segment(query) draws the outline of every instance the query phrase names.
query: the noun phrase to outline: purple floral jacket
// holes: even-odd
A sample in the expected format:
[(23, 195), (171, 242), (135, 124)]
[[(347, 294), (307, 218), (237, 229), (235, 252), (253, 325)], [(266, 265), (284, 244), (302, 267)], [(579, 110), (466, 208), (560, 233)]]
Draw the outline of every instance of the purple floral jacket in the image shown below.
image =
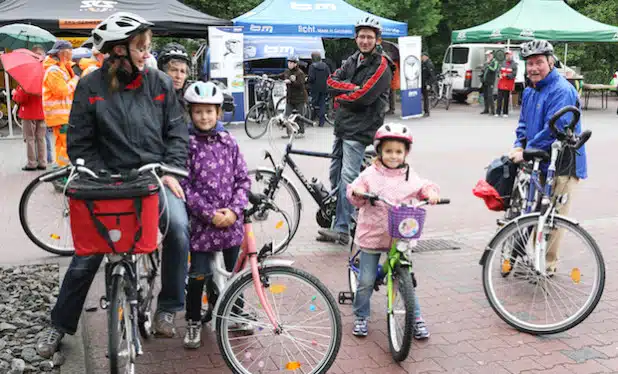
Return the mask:
[[(220, 251), (227, 248), (240, 245), (244, 236), (243, 217), (243, 210), (248, 202), (248, 193), (251, 183), (247, 173), (247, 167), (244, 158), (234, 137), (226, 131), (215, 131), (201, 132), (195, 131), (190, 137), (188, 163), (189, 177), (183, 180), (182, 184), (186, 197), (186, 202), (191, 227), (190, 232), (191, 252), (207, 252)], [(229, 208), (235, 213), (238, 219), (232, 226), (225, 228), (217, 228), (211, 223), (216, 209)]]

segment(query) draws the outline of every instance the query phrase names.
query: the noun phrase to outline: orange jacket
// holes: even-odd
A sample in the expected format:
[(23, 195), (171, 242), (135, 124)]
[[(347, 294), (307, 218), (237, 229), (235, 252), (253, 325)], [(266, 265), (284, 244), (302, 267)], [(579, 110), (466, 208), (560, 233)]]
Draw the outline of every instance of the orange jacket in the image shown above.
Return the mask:
[(84, 77), (90, 73), (101, 67), (101, 65), (96, 59), (90, 58), (82, 58), (79, 62), (79, 66), (82, 71), (81, 77), (83, 78)]
[(45, 122), (50, 127), (60, 126), (68, 123), (74, 93), (79, 77), (75, 75), (71, 67), (71, 63), (62, 66), (58, 60), (48, 55), (43, 63), (45, 71), (43, 81), (43, 109), (45, 116)]

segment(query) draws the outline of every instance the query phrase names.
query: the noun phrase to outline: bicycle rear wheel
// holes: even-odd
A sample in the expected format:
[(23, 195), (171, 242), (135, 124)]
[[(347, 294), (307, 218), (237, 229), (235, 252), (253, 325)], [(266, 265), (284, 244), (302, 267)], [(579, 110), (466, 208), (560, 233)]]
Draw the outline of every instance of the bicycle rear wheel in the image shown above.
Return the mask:
[[(594, 310), (602, 295), (605, 282), (605, 266), (601, 252), (593, 238), (580, 226), (558, 216), (549, 219), (542, 234), (543, 239), (547, 242), (547, 248), (559, 248), (555, 270), (550, 269), (546, 274), (535, 271), (533, 264), (535, 239), (539, 237), (537, 230), (539, 215), (533, 214), (513, 221), (499, 231), (489, 244), (490, 251), (483, 265), (483, 286), (489, 303), (501, 319), (511, 326), (520, 331), (533, 334), (552, 334), (562, 332), (578, 325)], [(512, 249), (523, 250), (512, 270), (503, 268), (509, 265), (504, 259), (503, 251), (512, 242), (519, 247)], [(506, 269), (512, 273), (510, 277), (502, 276)]]
[[(39, 247), (48, 252), (63, 256), (71, 256), (75, 253), (71, 231), (68, 204), (68, 199), (63, 193), (62, 188), (70, 171), (68, 167), (43, 174), (32, 181), (24, 190), (19, 202), (19, 214), (21, 226), (30, 240)], [(50, 180), (42, 180), (51, 174), (56, 175)]]
[(326, 287), (314, 276), (301, 270), (286, 266), (266, 267), (260, 270), (267, 301), (271, 307), (279, 324), (279, 331), (275, 331), (269, 321), (256, 293), (251, 272), (247, 273), (239, 278), (227, 289), (217, 313), (218, 317), (216, 325), (218, 345), (224, 359), (232, 372), (247, 374), (256, 372), (267, 373), (279, 373), (284, 370), (315, 374), (326, 373), (332, 365), (340, 348), (342, 331), (340, 314), (334, 299)]
[(263, 136), (266, 132), (268, 128), (268, 124), (270, 120), (270, 117), (266, 103), (262, 102), (259, 102), (250, 108), (245, 119), (245, 131), (248, 136), (252, 139), (258, 139)]
[(110, 370), (110, 374), (131, 374), (135, 372), (135, 352), (133, 340), (133, 335), (130, 305), (125, 292), (125, 278), (121, 275), (117, 274), (112, 276), (110, 288), (110, 301), (108, 313), (108, 346)]
[(298, 228), (300, 222), (301, 206), (301, 200), (298, 192), (288, 179), (283, 177), (277, 180), (276, 174), (273, 170), (256, 169), (248, 171), (248, 174), (251, 179), (252, 184), (251, 188), (254, 193), (264, 194), (274, 201), (278, 208), (284, 211), (289, 216), (285, 219), (282, 214), (271, 210), (259, 211), (252, 216), (254, 223), (253, 228), (256, 235), (256, 245), (258, 249), (267, 243), (273, 242), (273, 252), (277, 252), (284, 248), (294, 236)]
[(389, 345), (392, 357), (397, 362), (405, 360), (408, 356), (411, 346), (414, 330), (414, 287), (410, 271), (407, 267), (397, 266), (393, 272), (392, 297), (392, 310), (387, 313), (387, 324), (389, 341)]

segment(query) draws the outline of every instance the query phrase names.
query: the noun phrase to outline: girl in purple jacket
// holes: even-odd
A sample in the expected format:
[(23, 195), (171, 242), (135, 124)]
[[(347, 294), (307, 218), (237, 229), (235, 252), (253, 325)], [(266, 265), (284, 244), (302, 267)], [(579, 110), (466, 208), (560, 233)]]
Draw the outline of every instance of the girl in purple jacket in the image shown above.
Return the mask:
[(190, 223), (191, 263), (186, 300), (186, 317), (188, 325), (183, 344), (186, 348), (195, 349), (200, 347), (202, 298), (202, 292), (206, 279), (213, 273), (209, 263), (215, 252), (222, 251), (227, 270), (232, 271), (236, 262), (244, 235), (243, 224), (243, 210), (247, 203), (250, 184), (245, 160), (234, 137), (226, 131), (219, 131), (215, 128), (222, 113), (223, 93), (213, 82), (195, 82), (187, 88), (184, 98), (188, 106), (193, 126), (190, 138), (188, 164), (189, 176), (183, 183)]

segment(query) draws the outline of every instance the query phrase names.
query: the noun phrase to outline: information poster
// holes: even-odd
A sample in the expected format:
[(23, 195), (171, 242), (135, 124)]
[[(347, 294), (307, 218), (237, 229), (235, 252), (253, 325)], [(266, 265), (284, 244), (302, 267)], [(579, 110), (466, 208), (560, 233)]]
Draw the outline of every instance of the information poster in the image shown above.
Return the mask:
[(422, 42), (420, 36), (398, 37), (400, 57), (401, 112), (403, 119), (422, 116), (422, 67), (421, 60)]
[[(209, 29), (210, 79), (219, 81), (227, 87), (227, 93), (234, 97), (235, 111), (232, 120), (234, 122), (240, 122), (244, 121), (244, 77), (243, 54), (243, 40), (242, 27), (215, 27), (211, 26)], [(224, 118), (226, 122), (230, 118)], [(226, 114), (226, 116), (231, 116), (231, 114)]]

